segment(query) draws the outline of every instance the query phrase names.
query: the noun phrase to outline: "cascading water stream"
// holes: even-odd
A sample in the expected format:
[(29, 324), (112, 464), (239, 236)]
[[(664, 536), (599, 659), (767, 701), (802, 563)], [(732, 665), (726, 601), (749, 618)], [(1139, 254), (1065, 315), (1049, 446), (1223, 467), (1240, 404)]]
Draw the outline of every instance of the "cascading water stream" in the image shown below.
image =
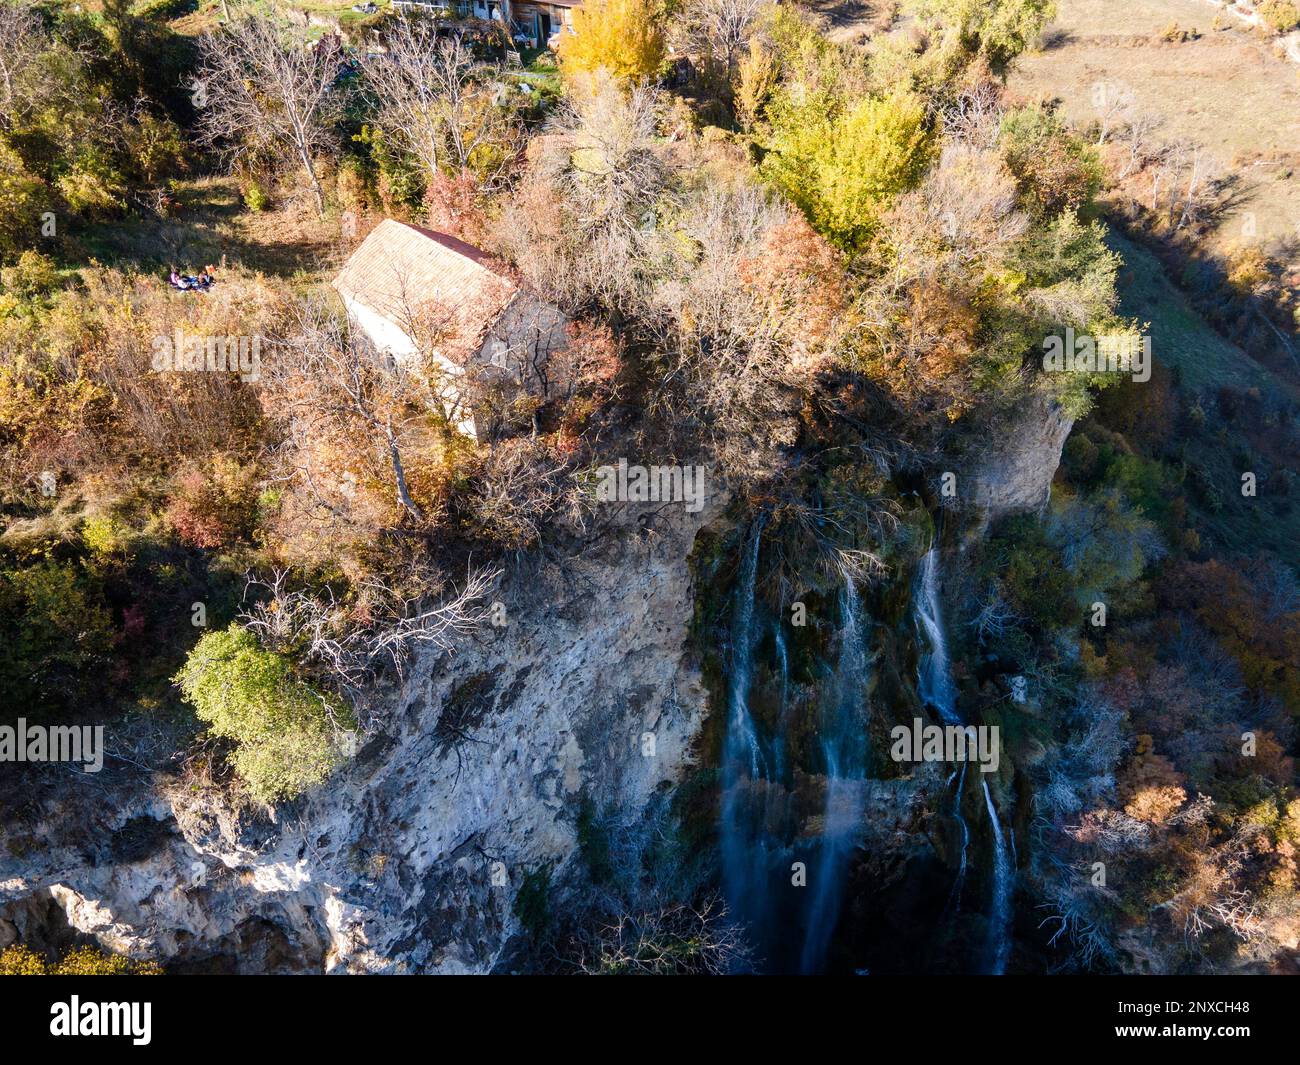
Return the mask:
[(767, 920), (767, 862), (760, 816), (756, 813), (749, 783), (763, 779), (765, 766), (755, 723), (749, 707), (749, 692), (753, 677), (755, 588), (761, 524), (754, 524), (741, 565), (732, 614), (728, 696), (728, 714), (722, 761), (721, 838), (723, 886), (731, 913), (749, 925), (762, 927)]
[[(816, 766), (795, 765), (788, 641), (778, 618), (761, 619), (756, 593), (761, 527), (756, 522), (744, 547), (731, 610), (726, 732), (723, 742), (721, 816), (720, 828), (723, 884), (730, 914), (748, 928), (760, 967), (776, 972), (822, 970), (840, 910), (845, 874), (861, 825), (865, 768), (864, 698), (868, 666), (859, 598), (850, 581), (842, 589), (838, 603), (837, 662), (818, 698)], [(825, 788), (820, 820), (810, 834), (802, 818), (796, 783), (808, 771), (821, 777)], [(769, 631), (772, 637), (770, 673), (756, 669), (756, 655)], [(754, 713), (761, 694), (778, 697), (775, 716)], [(796, 887), (791, 876), (796, 861), (806, 869), (806, 887)]]
[(1013, 873), (998, 816), (994, 807), (986, 779), (982, 779), (981, 783), (994, 838), (993, 895), (987, 949), (989, 960), (989, 970), (992, 975), (1003, 975), (1011, 947), (1009, 931)]
[(970, 835), (969, 827), (961, 810), (961, 798), (963, 794), (966, 774), (966, 764), (962, 763), (961, 769), (949, 778), (950, 784), (953, 776), (957, 778), (957, 785), (954, 792), (953, 815), (960, 829), (961, 839), (958, 873), (949, 896), (949, 907), (956, 911), (960, 909), (961, 894), (967, 870)]
[(839, 610), (838, 659), (832, 683), (823, 704), (820, 736), (826, 785), (820, 849), (808, 883), (812, 890), (800, 963), (803, 972), (816, 972), (822, 967), (840, 909), (844, 875), (859, 832), (865, 804), (865, 723), (862, 703), (868, 680), (869, 662), (864, 642), (861, 602), (851, 578), (846, 578), (840, 595)]
[[(735, 606), (732, 637), (731, 684), (729, 694), (729, 717), (727, 741), (736, 745), (736, 753), (748, 758), (750, 776), (755, 779), (761, 775), (762, 753), (755, 725), (749, 707), (749, 691), (752, 681), (755, 637), (753, 622), (757, 560), (760, 543), (760, 529), (755, 527), (742, 564)], [(728, 757), (728, 764), (736, 763), (739, 759)]]
[[(916, 598), (915, 613), (924, 636), (927, 649), (920, 655), (918, 689), (923, 701), (935, 707), (945, 722), (955, 724), (963, 723), (956, 709), (956, 688), (952, 676), (940, 603), (938, 571), (938, 548), (932, 547), (922, 560)], [(959, 770), (952, 811), (961, 833), (961, 847), (958, 873), (950, 897), (951, 904), (958, 907), (966, 873), (970, 831), (961, 809), (966, 769), (964, 762)]]
[(915, 610), (929, 649), (921, 655), (918, 687), (922, 699), (935, 707), (947, 723), (962, 723), (956, 709), (956, 688), (951, 674), (950, 661), (939, 601), (938, 550), (932, 547), (923, 558)]
[[(956, 706), (956, 688), (953, 680), (940, 603), (937, 547), (932, 547), (922, 559), (916, 599), (915, 613), (929, 648), (920, 656), (918, 690), (923, 700), (933, 706), (947, 724), (964, 724)], [(1006, 842), (987, 782), (981, 773), (981, 784), (993, 838), (992, 894), (986, 952), (990, 974), (1000, 975), (1004, 972), (1011, 946), (1009, 934), (1014, 868), (1008, 856)], [(967, 851), (971, 832), (960, 807), (967, 766), (963, 762), (954, 801), (953, 814), (960, 828), (962, 840), (959, 870), (951, 898), (958, 903), (967, 867)]]
[(773, 638), (780, 685), (778, 727), (773, 742), (773, 756), (776, 780), (785, 780), (787, 771), (785, 735), (788, 727), (789, 661), (786, 639), (780, 620), (775, 620), (773, 626)]

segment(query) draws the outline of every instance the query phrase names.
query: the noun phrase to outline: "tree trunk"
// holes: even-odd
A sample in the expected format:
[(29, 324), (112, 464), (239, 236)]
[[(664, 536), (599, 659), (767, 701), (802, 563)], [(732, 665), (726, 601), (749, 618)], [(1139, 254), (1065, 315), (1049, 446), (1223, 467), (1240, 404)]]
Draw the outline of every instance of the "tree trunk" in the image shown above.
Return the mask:
[(317, 207), (319, 217), (323, 219), (325, 215), (325, 202), (323, 188), (315, 171), (310, 152), (304, 148), (300, 148), (300, 157), (311, 184)]
[(410, 496), (406, 483), (404, 469), (394, 433), (390, 424), (386, 429), (390, 458), (394, 473), (399, 501), (418, 520), (422, 520), (422, 515), (419, 509)]

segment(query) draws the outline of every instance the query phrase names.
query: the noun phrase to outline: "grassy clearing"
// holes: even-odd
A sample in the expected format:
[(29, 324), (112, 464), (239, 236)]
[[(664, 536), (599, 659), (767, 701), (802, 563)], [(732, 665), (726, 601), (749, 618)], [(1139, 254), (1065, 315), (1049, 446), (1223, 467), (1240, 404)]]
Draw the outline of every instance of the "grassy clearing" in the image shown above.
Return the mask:
[(1154, 356), (1163, 363), (1178, 370), (1182, 385), (1194, 393), (1225, 385), (1241, 389), (1257, 387), (1263, 390), (1286, 388), (1283, 382), (1213, 330), (1168, 278), (1162, 264), (1152, 253), (1112, 231), (1108, 243), (1123, 257), (1124, 263), (1119, 280), (1121, 295), (1121, 313), (1149, 323)]
[(171, 218), (137, 217), (89, 226), (76, 236), (87, 257), (103, 263), (135, 266), (140, 269), (167, 272), (173, 267), (190, 272), (226, 257), (228, 263), (304, 283), (324, 281), (332, 274), (342, 256), (336, 221), (319, 219), (306, 201), (291, 201), (259, 214), (244, 208), (236, 179), (229, 177), (209, 177), (177, 183), (178, 210)]
[[(1216, 397), (1221, 387), (1243, 392), (1254, 390), (1267, 406), (1300, 400), (1300, 393), (1294, 383), (1258, 365), (1237, 346), (1225, 340), (1198, 313), (1170, 281), (1158, 259), (1147, 250), (1113, 232), (1108, 242), (1125, 258), (1119, 279), (1122, 313), (1148, 323), (1155, 359), (1176, 370), (1183, 389), (1196, 396), (1210, 415), (1204, 428), (1183, 432), (1178, 454), (1190, 477), (1203, 483), (1207, 488), (1188, 492), (1202, 538), (1218, 545), (1228, 554), (1253, 555), (1267, 551), (1284, 558), (1294, 555), (1294, 545), (1300, 538), (1300, 500), (1280, 491), (1282, 468), (1296, 466), (1296, 456), (1278, 452), (1284, 432), (1250, 414), (1228, 421), (1220, 415)], [(1258, 483), (1255, 497), (1242, 495), (1242, 473), (1254, 472)]]
[[(1223, 169), (1235, 171), (1241, 179), (1241, 198), (1208, 238), (1211, 249), (1221, 254), (1247, 239), (1249, 216), (1253, 216), (1254, 236), (1248, 240), (1268, 245), (1291, 241), (1294, 264), (1300, 266), (1300, 68), (1274, 53), (1269, 41), (1240, 28), (1228, 14), (1222, 15), (1223, 30), (1211, 30), (1217, 9), (1196, 0), (1148, 0), (1140, 5), (1120, 5), (1111, 0), (1058, 0), (1059, 14), (1044, 36), (1050, 43), (1045, 51), (1021, 56), (1008, 82), (1011, 90), (1029, 97), (1060, 98), (1067, 119), (1084, 126), (1098, 116), (1093, 104), (1094, 87), (1101, 83), (1132, 89), (1141, 110), (1159, 115), (1163, 122), (1158, 137), (1167, 141), (1185, 138), (1205, 146)], [(1198, 39), (1178, 43), (1162, 42), (1159, 35), (1172, 23), (1201, 32)]]

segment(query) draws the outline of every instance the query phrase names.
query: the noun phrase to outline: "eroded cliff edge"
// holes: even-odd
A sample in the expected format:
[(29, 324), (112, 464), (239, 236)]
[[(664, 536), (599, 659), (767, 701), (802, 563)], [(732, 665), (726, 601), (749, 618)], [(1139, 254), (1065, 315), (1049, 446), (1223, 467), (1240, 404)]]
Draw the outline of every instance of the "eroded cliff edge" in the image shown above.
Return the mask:
[(275, 820), (237, 820), (190, 797), (174, 779), (128, 767), (108, 768), (99, 780), (72, 775), (9, 809), (0, 833), (0, 945), (16, 937), (37, 944), (85, 932), (113, 951), (154, 957), (173, 967), (238, 971), (483, 972), (497, 964), (521, 925), (513, 904), (525, 877), (546, 869), (557, 905), (576, 877), (577, 825), (583, 802), (618, 810), (624, 823), (634, 823), (681, 778), (706, 710), (705, 691), (687, 645), (694, 593), (688, 559), (697, 533), (721, 514), (717, 499), (700, 514), (689, 514), (679, 505), (607, 514), (585, 542), (556, 549), (506, 577), (500, 593), (507, 621), (441, 660), (415, 660), (393, 692), (389, 722), (332, 781), (302, 801), (279, 808)]

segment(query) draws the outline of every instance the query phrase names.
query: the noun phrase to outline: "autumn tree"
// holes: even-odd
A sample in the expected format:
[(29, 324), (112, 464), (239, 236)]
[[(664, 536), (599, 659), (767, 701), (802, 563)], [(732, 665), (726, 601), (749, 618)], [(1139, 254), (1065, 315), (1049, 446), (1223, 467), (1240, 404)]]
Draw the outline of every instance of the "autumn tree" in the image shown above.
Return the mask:
[(282, 424), (287, 434), (278, 456), (283, 478), (310, 498), (308, 511), (361, 522), (373, 530), (400, 523), (400, 512), (419, 522), (425, 513), (411, 493), (405, 445), (413, 433), (426, 440), (434, 406), (420, 402), (429, 398), (406, 366), (393, 362), (375, 350), (321, 301), (307, 300), (295, 306), (276, 340), (277, 357), (271, 361), (263, 399), (271, 415)]
[(530, 148), (531, 166), (504, 211), (495, 238), (537, 292), (570, 311), (597, 302), (627, 312), (645, 300), (647, 265), (658, 257), (656, 249), (664, 239), (657, 227), (643, 224), (670, 201), (673, 167), (656, 129), (663, 104), (658, 90), (638, 85), (624, 93), (610, 72), (598, 71), (568, 94), (552, 121), (548, 135), (535, 139)]
[(742, 128), (747, 131), (753, 128), (776, 82), (777, 70), (775, 60), (766, 46), (756, 36), (750, 38), (748, 49), (737, 61), (733, 84), (733, 105), (736, 117)]
[(478, 182), (491, 184), (515, 155), (521, 139), (519, 127), (494, 100), (490, 80), (496, 68), (477, 59), (459, 36), (439, 33), (435, 21), (409, 16), (398, 19), (383, 39), (386, 52), (365, 59), (366, 77), (378, 100), (381, 123), (391, 142), (417, 159), (426, 182), (433, 183), (441, 173), (456, 176), (469, 171)]
[(764, 160), (763, 171), (799, 206), (819, 230), (846, 250), (861, 245), (895, 197), (921, 177), (926, 161), (927, 135), (924, 104), (910, 96), (899, 94), (886, 98), (863, 97), (851, 102), (839, 113), (810, 113), (810, 108), (791, 103), (773, 119), (771, 152)]
[(324, 215), (325, 197), (314, 157), (334, 144), (333, 124), (343, 103), (335, 88), (340, 59), (338, 39), (331, 37), (312, 42), (305, 28), (258, 14), (244, 13), (222, 30), (204, 37), (200, 44), (201, 64), (194, 83), (194, 99), (199, 108), (198, 126), (203, 140), (235, 160), (250, 152), (284, 154), (299, 164), (311, 187), (319, 214)]
[(1050, 214), (1069, 209), (1079, 210), (1088, 206), (1102, 186), (1103, 172), (1096, 149), (1073, 133), (1054, 111), (1035, 106), (1026, 106), (1008, 112), (1001, 121), (1001, 146), (1009, 167), (1016, 176), (1027, 202)]
[(573, 11), (573, 34), (561, 34), (559, 53), (562, 71), (570, 80), (603, 69), (624, 84), (635, 84), (653, 76), (664, 60), (665, 46), (662, 13), (657, 0), (588, 0)]

